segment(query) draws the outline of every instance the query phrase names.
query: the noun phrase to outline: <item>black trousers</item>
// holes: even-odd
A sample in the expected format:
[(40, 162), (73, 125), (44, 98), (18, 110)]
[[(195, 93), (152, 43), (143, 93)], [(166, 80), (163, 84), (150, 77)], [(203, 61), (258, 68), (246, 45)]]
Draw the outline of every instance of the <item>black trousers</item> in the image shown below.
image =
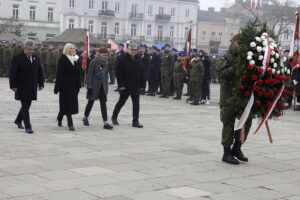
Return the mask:
[[(107, 121), (108, 120), (107, 113), (107, 109), (106, 102), (107, 100), (105, 92), (102, 86), (99, 93), (99, 99), (101, 111), (102, 116), (103, 120), (103, 121)], [(84, 116), (87, 117), (89, 116), (93, 106), (94, 102), (93, 100), (89, 100), (86, 106)]]
[[(66, 114), (68, 126), (73, 126), (73, 121), (71, 113), (70, 115), (68, 114)], [(59, 121), (63, 121), (62, 120), (64, 116), (64, 115), (60, 110), (59, 112), (57, 118)]]
[(202, 86), (202, 88), (201, 99), (206, 100), (206, 97), (209, 101), (210, 99), (210, 80), (208, 80), (204, 79)]
[(15, 123), (21, 123), (23, 120), (26, 129), (31, 128), (33, 127), (31, 127), (29, 111), (32, 101), (30, 100), (21, 100), (21, 108), (18, 114), (16, 120), (15, 118)]
[(158, 91), (157, 90), (157, 89), (159, 85), (159, 80), (150, 80), (147, 82), (149, 82), (149, 86), (148, 90), (149, 88), (149, 93), (152, 94), (153, 94)]
[(122, 107), (123, 107), (127, 100), (129, 96), (131, 96), (133, 107), (133, 121), (138, 121), (139, 117), (139, 111), (140, 107), (139, 102), (140, 95), (139, 94), (135, 95), (130, 94), (130, 92), (125, 90), (124, 91), (120, 91), (120, 96), (118, 101), (114, 109), (112, 118), (118, 119), (117, 118), (119, 113)]

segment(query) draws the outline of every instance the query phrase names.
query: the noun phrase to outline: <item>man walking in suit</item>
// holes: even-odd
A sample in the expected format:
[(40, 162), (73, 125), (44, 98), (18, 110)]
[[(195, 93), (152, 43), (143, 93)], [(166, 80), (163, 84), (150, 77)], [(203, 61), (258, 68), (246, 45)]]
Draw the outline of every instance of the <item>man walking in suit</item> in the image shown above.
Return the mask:
[(144, 71), (143, 67), (141, 63), (141, 59), (136, 55), (137, 51), (137, 44), (131, 43), (128, 47), (128, 51), (125, 55), (121, 57), (117, 64), (118, 64), (117, 69), (117, 79), (120, 96), (118, 101), (114, 109), (112, 117), (112, 121), (115, 126), (119, 124), (117, 120), (118, 115), (121, 109), (126, 102), (130, 95), (132, 100), (133, 106), (133, 117), (132, 126), (138, 128), (144, 127), (139, 123), (139, 107), (140, 91), (144, 89), (143, 87), (144, 75)]
[(29, 134), (33, 133), (32, 127), (30, 121), (29, 111), (32, 101), (33, 100), (37, 100), (37, 89), (42, 90), (44, 87), (44, 81), (43, 74), (39, 58), (37, 55), (33, 54), (35, 46), (33, 40), (26, 40), (24, 46), (24, 51), (14, 56), (12, 60), (11, 65), (9, 77), (10, 89), (15, 92), (15, 99), (21, 101), (21, 108), (14, 123), (21, 129), (24, 129), (22, 125), (22, 120), (25, 126), (25, 132)]

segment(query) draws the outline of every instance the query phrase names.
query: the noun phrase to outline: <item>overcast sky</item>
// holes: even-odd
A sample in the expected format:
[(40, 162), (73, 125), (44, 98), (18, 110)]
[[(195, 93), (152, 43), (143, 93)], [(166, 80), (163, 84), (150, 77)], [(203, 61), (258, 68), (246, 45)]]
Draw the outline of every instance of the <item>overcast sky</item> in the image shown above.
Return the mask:
[(218, 10), (222, 7), (229, 7), (230, 3), (232, 3), (235, 1), (233, 0), (200, 0), (200, 9), (203, 10), (207, 10), (208, 7), (215, 7), (217, 11)]

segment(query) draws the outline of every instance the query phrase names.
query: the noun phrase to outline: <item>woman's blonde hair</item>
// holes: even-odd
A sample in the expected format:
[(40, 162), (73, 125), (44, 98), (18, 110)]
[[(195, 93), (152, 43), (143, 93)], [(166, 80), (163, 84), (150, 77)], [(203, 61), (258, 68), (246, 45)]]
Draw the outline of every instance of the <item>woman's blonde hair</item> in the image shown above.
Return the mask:
[(64, 46), (63, 53), (65, 55), (69, 55), (70, 48), (73, 46), (75, 49), (75, 45), (72, 43), (68, 43)]

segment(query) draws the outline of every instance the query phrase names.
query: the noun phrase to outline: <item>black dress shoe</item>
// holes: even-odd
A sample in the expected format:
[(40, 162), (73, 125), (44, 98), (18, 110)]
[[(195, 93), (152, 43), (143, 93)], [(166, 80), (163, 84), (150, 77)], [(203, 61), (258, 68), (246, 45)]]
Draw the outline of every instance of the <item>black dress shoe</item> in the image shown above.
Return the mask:
[(230, 147), (224, 147), (224, 152), (222, 160), (224, 162), (235, 165), (239, 165), (239, 161), (234, 158), (231, 151)]
[(104, 124), (103, 128), (108, 130), (112, 130), (113, 128), (114, 127), (108, 124)]
[(195, 101), (190, 104), (192, 105), (199, 105), (199, 102), (197, 101)]
[(84, 116), (83, 121), (84, 126), (89, 126), (90, 125), (87, 117), (85, 117)]
[(75, 131), (75, 129), (73, 125), (72, 125), (70, 126), (69, 127), (70, 132), (71, 131)]
[(58, 126), (61, 127), (62, 127), (62, 120), (57, 118)]
[(119, 125), (119, 123), (117, 119), (115, 118), (111, 118), (113, 125)]
[(177, 96), (172, 99), (176, 100), (181, 100), (181, 97), (179, 96)]
[(15, 123), (19, 129), (24, 129), (23, 125), (21, 124), (23, 123), (16, 123), (15, 121)]
[(26, 131), (25, 132), (28, 134), (33, 134), (33, 132), (32, 128), (28, 128), (24, 130)]
[(142, 126), (138, 121), (133, 121), (132, 126), (133, 127), (139, 128), (143, 128), (143, 124)]

